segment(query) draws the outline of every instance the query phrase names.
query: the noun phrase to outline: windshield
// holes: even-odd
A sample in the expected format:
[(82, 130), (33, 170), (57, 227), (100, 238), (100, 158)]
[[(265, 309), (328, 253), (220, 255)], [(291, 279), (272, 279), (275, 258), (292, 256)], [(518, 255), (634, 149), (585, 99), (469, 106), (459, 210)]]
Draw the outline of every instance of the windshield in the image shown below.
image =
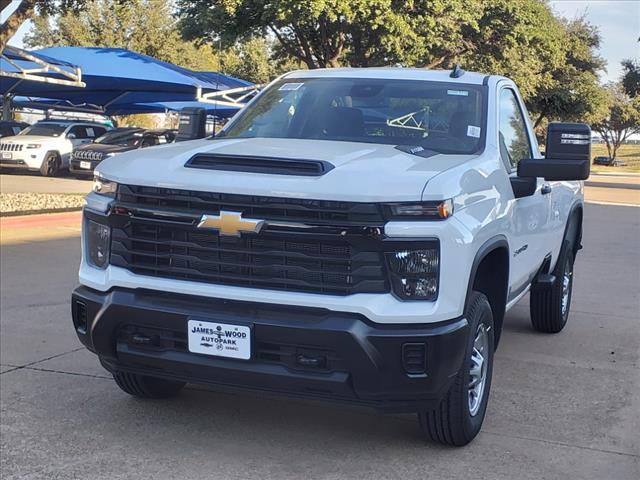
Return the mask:
[(26, 128), (26, 129), (19, 133), (19, 135), (30, 135), (47, 136), (58, 137), (64, 132), (68, 125), (63, 124), (49, 123), (39, 123)]
[(95, 143), (110, 145), (133, 146), (137, 146), (143, 138), (143, 132), (139, 130), (116, 131), (118, 130), (108, 132), (95, 140)]
[(224, 137), (250, 137), (316, 139), (418, 146), (441, 153), (476, 153), (482, 146), (484, 91), (481, 86), (409, 80), (334, 78), (298, 79), (286, 79), (275, 84), (263, 93), (222, 132)]

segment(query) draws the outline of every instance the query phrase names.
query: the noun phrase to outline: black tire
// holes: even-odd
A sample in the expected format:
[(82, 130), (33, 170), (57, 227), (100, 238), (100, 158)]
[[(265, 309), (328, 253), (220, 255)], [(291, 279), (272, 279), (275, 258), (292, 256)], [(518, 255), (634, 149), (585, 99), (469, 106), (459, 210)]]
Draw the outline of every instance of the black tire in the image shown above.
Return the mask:
[(162, 399), (176, 396), (185, 385), (185, 383), (124, 372), (114, 372), (113, 376), (116, 383), (124, 392), (137, 397), (148, 399)]
[[(533, 286), (530, 296), (530, 311), (531, 323), (535, 330), (546, 333), (558, 333), (565, 327), (569, 315), (572, 295), (574, 255), (572, 244), (565, 240), (554, 271), (555, 281), (550, 287)], [(565, 291), (565, 282), (569, 283)], [(563, 302), (567, 303), (563, 308)]]
[[(457, 446), (462, 446), (471, 442), (480, 431), (485, 415), (490, 390), (494, 356), (493, 317), (490, 305), (485, 295), (474, 291), (471, 295), (465, 314), (469, 325), (469, 336), (463, 365), (447, 394), (436, 408), (430, 411), (417, 413), (422, 431), (428, 440), (446, 445)], [(483, 356), (486, 363), (484, 370), (484, 386), (480, 394), (475, 397), (479, 399), (472, 414), (470, 396), (470, 367), (473, 363), (475, 337), (482, 328), (486, 337), (486, 343)]]
[(61, 167), (61, 159), (58, 153), (54, 152), (47, 152), (43, 160), (40, 170), (41, 175), (45, 177), (52, 177), (56, 176), (59, 172)]

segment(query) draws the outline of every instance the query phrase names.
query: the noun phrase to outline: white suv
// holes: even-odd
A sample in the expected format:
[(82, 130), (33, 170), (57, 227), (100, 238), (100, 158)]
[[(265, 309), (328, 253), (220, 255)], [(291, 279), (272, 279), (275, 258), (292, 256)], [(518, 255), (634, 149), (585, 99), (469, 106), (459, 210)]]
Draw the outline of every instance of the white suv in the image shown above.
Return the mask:
[(581, 246), (583, 186), (590, 164), (590, 128), (582, 124), (550, 124), (545, 159), (541, 157), (529, 119), (515, 84), (507, 78), (473, 73), (384, 68), (293, 71), (268, 86), (214, 138), (138, 150), (101, 162), (84, 210), (80, 287), (72, 295), (73, 323), (80, 341), (95, 353), (125, 393), (155, 399), (176, 394), (187, 382), (217, 384), (367, 405), (386, 411), (417, 412), (424, 433), (433, 440), (454, 445), (465, 445), (479, 432), (487, 406), (495, 351), (506, 312), (530, 292), (532, 326), (543, 332), (560, 332), (568, 320), (573, 280), (573, 260)]
[(6, 167), (41, 171), (42, 176), (55, 176), (61, 169), (68, 168), (71, 154), (74, 147), (85, 143), (89, 143), (106, 132), (110, 127), (98, 123), (56, 120), (39, 122), (25, 129), (16, 136), (2, 138), (0, 142), (0, 167)]

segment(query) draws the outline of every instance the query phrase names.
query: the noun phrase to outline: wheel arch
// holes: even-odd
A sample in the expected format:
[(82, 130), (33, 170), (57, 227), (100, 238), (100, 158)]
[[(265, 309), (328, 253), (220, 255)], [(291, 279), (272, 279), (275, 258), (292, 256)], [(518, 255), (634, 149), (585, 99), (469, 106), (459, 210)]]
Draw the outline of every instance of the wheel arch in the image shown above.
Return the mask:
[(581, 243), (582, 239), (583, 224), (584, 206), (582, 202), (577, 202), (572, 205), (567, 218), (567, 223), (565, 226), (565, 230), (563, 238), (563, 241), (568, 240), (572, 242), (573, 252), (575, 257), (577, 253), (582, 247)]
[(507, 239), (504, 235), (498, 235), (485, 242), (477, 251), (473, 262), (470, 274), (465, 302), (465, 312), (473, 291), (479, 291), (486, 296), (491, 306), (493, 315), (495, 347), (497, 347), (501, 332), (506, 309), (509, 284), (509, 245)]

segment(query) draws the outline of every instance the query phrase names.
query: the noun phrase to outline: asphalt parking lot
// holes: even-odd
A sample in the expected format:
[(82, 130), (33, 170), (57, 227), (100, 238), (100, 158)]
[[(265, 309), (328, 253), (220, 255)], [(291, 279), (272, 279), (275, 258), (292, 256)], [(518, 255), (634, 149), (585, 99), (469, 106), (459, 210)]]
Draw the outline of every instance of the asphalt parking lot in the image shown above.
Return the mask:
[(91, 190), (92, 182), (91, 178), (83, 179), (78, 179), (68, 174), (58, 177), (42, 177), (38, 172), (12, 172), (0, 174), (0, 191), (4, 193), (86, 193)]
[(131, 398), (119, 390), (93, 356), (80, 347), (71, 326), (69, 298), (75, 284), (80, 251), (77, 231), (71, 229), (59, 235), (36, 234), (5, 238), (0, 257), (1, 304), (0, 315), (0, 390), (1, 478), (6, 479), (295, 479), (394, 478), (581, 479), (640, 479), (640, 252), (640, 208), (586, 204), (584, 248), (577, 260), (572, 313), (567, 328), (555, 337), (534, 332), (529, 325), (527, 300), (523, 301), (509, 313), (496, 361), (490, 403), (483, 431), (472, 444), (459, 450), (424, 443), (414, 416), (387, 416), (365, 409), (268, 396), (257, 393), (220, 392), (192, 386), (175, 400), (149, 402)]

